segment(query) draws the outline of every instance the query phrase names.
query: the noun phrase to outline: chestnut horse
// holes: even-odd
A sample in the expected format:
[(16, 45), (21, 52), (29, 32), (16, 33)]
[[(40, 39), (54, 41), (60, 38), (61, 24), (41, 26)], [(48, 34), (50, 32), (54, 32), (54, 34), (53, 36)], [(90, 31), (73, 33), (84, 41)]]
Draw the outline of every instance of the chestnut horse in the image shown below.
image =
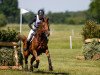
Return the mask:
[[(31, 66), (30, 64), (30, 70), (33, 71), (33, 62), (36, 60), (36, 64), (34, 66), (36, 68), (38, 68), (40, 60), (39, 57), (40, 54), (45, 53), (48, 59), (49, 69), (51, 72), (53, 69), (52, 64), (49, 51), (48, 48), (48, 44), (47, 46), (48, 42), (48, 38), (46, 38), (50, 35), (50, 31), (49, 33), (50, 30), (49, 27), (48, 18), (45, 18), (44, 21), (42, 21), (39, 25), (39, 27), (36, 32), (35, 36), (30, 45), (29, 50), (24, 51), (23, 49), (23, 53), (25, 60), (25, 67), (28, 71), (28, 58), (31, 53), (32, 55), (32, 57), (30, 62)], [(18, 37), (23, 43), (23, 48), (26, 48), (27, 37), (26, 37), (23, 35), (18, 35)]]

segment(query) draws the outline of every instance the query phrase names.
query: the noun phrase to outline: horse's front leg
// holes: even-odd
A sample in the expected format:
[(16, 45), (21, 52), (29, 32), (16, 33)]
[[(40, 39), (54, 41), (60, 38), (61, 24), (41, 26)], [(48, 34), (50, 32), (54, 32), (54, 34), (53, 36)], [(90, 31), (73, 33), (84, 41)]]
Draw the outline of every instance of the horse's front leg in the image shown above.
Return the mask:
[(49, 69), (51, 71), (53, 71), (53, 68), (50, 55), (49, 50), (48, 51), (47, 49), (45, 53), (48, 59)]
[(33, 62), (35, 61), (35, 57), (34, 56), (31, 58), (30, 65), (30, 71), (33, 71)]
[(34, 55), (36, 60), (36, 64), (34, 66), (35, 68), (39, 68), (38, 67), (40, 61), (39, 56), (37, 54), (36, 50), (33, 50), (33, 55)]
[[(36, 60), (36, 64), (34, 64), (34, 68), (38, 68), (40, 62), (40, 58), (37, 62)], [(38, 57), (39, 59), (39, 56)]]

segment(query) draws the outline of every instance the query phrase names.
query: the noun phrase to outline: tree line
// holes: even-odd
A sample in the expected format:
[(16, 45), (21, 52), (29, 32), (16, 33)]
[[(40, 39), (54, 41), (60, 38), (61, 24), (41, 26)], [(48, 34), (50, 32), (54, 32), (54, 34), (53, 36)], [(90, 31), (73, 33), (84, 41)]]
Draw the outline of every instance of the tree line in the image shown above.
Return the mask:
[[(58, 24), (62, 23), (61, 24), (63, 23), (64, 24), (75, 24), (73, 25), (80, 24), (84, 24), (85, 21), (89, 19), (95, 20), (97, 23), (100, 23), (100, 13), (99, 15), (100, 11), (100, 7), (99, 9), (100, 5), (100, 0), (91, 0), (91, 2), (89, 6), (89, 9), (88, 10), (73, 12), (74, 11), (70, 12), (72, 11), (58, 12), (52, 13), (54, 12), (49, 12), (45, 15), (49, 18), (50, 22), (51, 23)], [(8, 23), (19, 23), (20, 11), (18, 7), (18, 0), (0, 0), (0, 25), (6, 25)], [(33, 12), (30, 12), (23, 15), (23, 23), (29, 23), (29, 21), (37, 14)]]

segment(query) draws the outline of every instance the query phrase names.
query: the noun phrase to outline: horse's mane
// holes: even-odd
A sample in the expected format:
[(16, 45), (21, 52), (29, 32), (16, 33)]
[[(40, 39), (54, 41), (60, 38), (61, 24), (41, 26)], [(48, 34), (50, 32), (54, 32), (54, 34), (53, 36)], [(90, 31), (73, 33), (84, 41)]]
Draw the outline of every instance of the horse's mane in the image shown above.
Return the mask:
[(40, 21), (39, 26), (36, 32), (36, 36), (37, 36), (44, 32), (42, 28), (43, 28), (43, 23), (41, 22)]

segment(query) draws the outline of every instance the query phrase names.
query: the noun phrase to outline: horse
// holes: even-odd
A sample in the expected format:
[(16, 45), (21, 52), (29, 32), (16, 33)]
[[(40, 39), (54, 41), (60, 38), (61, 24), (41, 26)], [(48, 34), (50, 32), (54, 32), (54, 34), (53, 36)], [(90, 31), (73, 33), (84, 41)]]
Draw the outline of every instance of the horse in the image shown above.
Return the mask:
[[(28, 69), (28, 58), (31, 53), (32, 57), (30, 61), (31, 66), (30, 64), (30, 70), (33, 71), (33, 67), (36, 68), (38, 68), (40, 62), (39, 55), (42, 55), (40, 54), (45, 53), (48, 59), (49, 69), (51, 72), (53, 69), (53, 68), (50, 55), (48, 47), (48, 38), (47, 38), (50, 34), (49, 24), (48, 20), (50, 19), (46, 18), (45, 17), (44, 21), (40, 22), (39, 24), (39, 28), (37, 30), (34, 38), (31, 42), (30, 47), (29, 45), (29, 50), (25, 50), (27, 51), (23, 50), (23, 54), (25, 59), (25, 67), (27, 71)], [(18, 37), (23, 43), (23, 49), (26, 48), (27, 44), (26, 46), (27, 38), (27, 37), (23, 35), (20, 35), (19, 33)], [(36, 61), (36, 64), (33, 65), (33, 62)]]

